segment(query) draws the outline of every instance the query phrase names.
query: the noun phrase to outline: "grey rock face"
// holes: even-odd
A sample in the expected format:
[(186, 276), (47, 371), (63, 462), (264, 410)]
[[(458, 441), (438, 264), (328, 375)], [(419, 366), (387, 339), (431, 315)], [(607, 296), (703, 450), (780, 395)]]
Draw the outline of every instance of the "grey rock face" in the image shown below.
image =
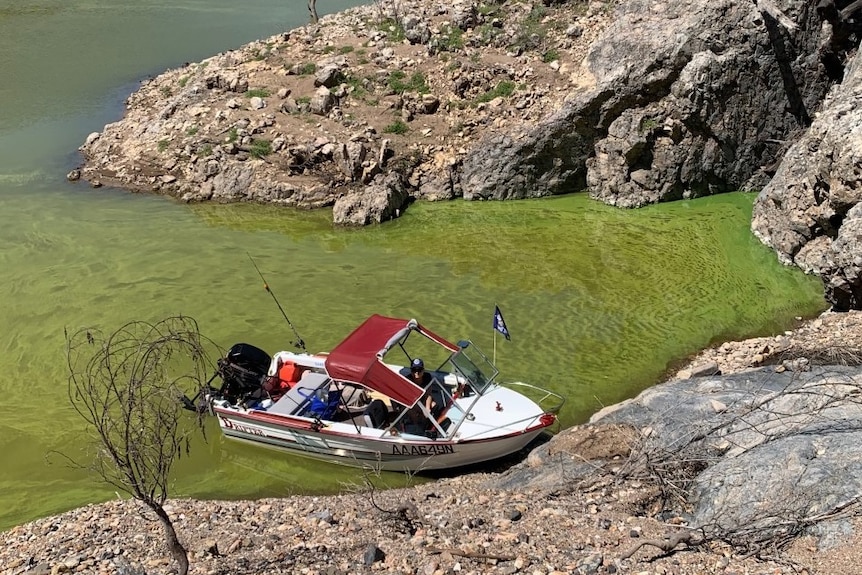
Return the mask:
[(752, 538), (770, 535), (796, 520), (805, 525), (856, 498), (862, 485), (862, 457), (856, 447), (862, 439), (862, 408), (854, 399), (862, 383), (862, 372), (857, 368), (835, 367), (815, 367), (808, 371), (777, 373), (769, 367), (737, 375), (673, 381), (646, 391), (610, 413), (595, 416), (592, 420), (604, 423), (625, 422), (646, 430), (644, 442), (637, 448), (639, 452), (672, 453), (680, 462), (697, 457), (704, 468), (694, 479), (688, 497), (692, 509), (689, 524), (730, 533), (749, 533)]
[(751, 229), (765, 243), (774, 249), (783, 262), (796, 265), (807, 271), (821, 275), (825, 282), (827, 299), (839, 310), (862, 308), (862, 213), (859, 202), (862, 197), (862, 105), (862, 60), (857, 54), (847, 69), (843, 82), (831, 90), (817, 118), (807, 132), (791, 146), (774, 178), (761, 192), (756, 200)]
[(775, 162), (782, 150), (774, 143), (807, 126), (811, 112), (826, 92), (828, 80), (821, 72), (815, 52), (821, 23), (806, 2), (787, 0), (775, 5), (793, 26), (789, 28), (753, 2), (687, 0), (657, 4), (645, 0), (623, 3), (619, 17), (593, 46), (587, 60), (597, 85), (570, 101), (560, 112), (524, 134), (488, 140), (465, 159), (462, 176), (465, 197), (502, 199), (565, 193), (588, 187), (592, 196), (612, 205), (631, 207), (662, 201), (758, 187), (769, 179), (760, 167)]
[(385, 221), (399, 216), (408, 199), (408, 194), (405, 184), (398, 173), (391, 172), (385, 176), (377, 176), (363, 191), (349, 193), (335, 201), (333, 208), (333, 222), (340, 225), (362, 226)]

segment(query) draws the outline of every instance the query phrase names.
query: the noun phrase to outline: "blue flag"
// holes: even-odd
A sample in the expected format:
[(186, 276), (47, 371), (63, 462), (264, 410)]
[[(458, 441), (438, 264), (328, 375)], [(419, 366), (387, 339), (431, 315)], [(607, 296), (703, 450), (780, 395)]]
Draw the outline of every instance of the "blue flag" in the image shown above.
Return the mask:
[(494, 321), (493, 326), (495, 330), (501, 333), (505, 336), (506, 340), (511, 340), (509, 332), (498, 306), (495, 306)]

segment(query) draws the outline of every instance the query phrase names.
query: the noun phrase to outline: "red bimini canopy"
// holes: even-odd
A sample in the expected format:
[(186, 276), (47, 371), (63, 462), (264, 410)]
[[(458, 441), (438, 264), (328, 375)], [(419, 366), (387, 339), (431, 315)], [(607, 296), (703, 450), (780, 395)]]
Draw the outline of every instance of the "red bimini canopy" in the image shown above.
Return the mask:
[(402, 341), (412, 330), (417, 332), (452, 352), (458, 351), (458, 347), (424, 328), (413, 319), (409, 320), (385, 317), (376, 314), (370, 317), (330, 352), (325, 361), (326, 370), (332, 378), (336, 380), (360, 384), (372, 390), (377, 391), (404, 405), (409, 406), (416, 402), (423, 394), (423, 389), (385, 365), (382, 360), (391, 347)]

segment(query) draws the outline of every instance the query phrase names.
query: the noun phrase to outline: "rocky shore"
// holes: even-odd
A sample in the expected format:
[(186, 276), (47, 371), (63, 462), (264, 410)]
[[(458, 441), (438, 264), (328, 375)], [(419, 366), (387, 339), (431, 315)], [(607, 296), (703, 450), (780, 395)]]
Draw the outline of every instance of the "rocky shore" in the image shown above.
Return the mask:
[[(757, 373), (757, 385), (763, 387), (777, 375), (808, 372), (814, 352), (862, 349), (862, 312), (826, 313), (794, 330), (772, 337), (723, 344), (700, 354), (671, 381), (646, 391), (642, 397), (604, 411), (587, 424), (567, 429), (533, 451), (525, 461), (503, 472), (471, 474), (393, 490), (374, 490), (374, 474), (357, 472), (356, 481), (337, 496), (307, 496), (255, 501), (171, 501), (168, 509), (191, 556), (191, 574), (299, 573), (304, 574), (389, 573), (417, 574), (488, 573), (546, 575), (560, 573), (626, 573), (649, 575), (828, 573), (854, 575), (862, 558), (855, 494), (840, 506), (823, 508), (821, 518), (785, 539), (770, 539), (770, 546), (744, 550), (756, 540), (754, 531), (741, 541), (709, 535), (708, 527), (694, 525), (698, 504), (669, 506), (654, 475), (627, 472), (646, 450), (643, 438), (662, 436), (658, 419), (648, 426), (638, 422), (636, 413), (614, 419), (627, 405), (654, 406), (666, 386), (677, 399), (689, 391), (717, 413), (733, 411), (715, 406), (722, 397), (704, 390), (706, 385), (731, 390), (728, 378)], [(159, 522), (131, 501), (117, 501), (86, 507), (19, 526), (1, 534), (0, 575), (72, 573), (172, 573)], [(768, 504), (781, 500), (781, 490), (762, 478), (743, 488), (763, 497), (758, 505), (768, 517)], [(697, 427), (685, 418), (706, 419), (701, 411), (679, 400), (674, 414), (661, 420), (680, 423), (687, 431)], [(849, 468), (844, 468), (819, 483), (846, 483), (854, 491)], [(784, 477), (779, 469), (767, 469), (768, 476), (796, 485), (801, 476)], [(710, 497), (709, 508), (733, 500)], [(779, 518), (783, 524), (795, 518), (789, 511)], [(688, 376), (721, 370), (722, 376)], [(759, 465), (745, 463), (753, 478)], [(793, 453), (778, 449), (783, 460)]]
[(544, 6), (481, 5), (461, 0), (452, 5), (429, 0), (409, 3), (378, 2), (324, 17), (315, 23), (162, 74), (145, 82), (128, 100), (124, 118), (89, 136), (81, 149), (86, 162), (68, 178), (173, 196), (184, 201), (263, 202), (302, 208), (333, 206), (335, 224), (363, 225), (395, 218), (414, 199), (438, 200), (470, 195), (452, 180), (452, 171), (480, 139), (533, 125), (559, 108), (563, 101), (594, 83), (581, 63), (589, 46), (609, 22), (613, 5), (600, 1)]

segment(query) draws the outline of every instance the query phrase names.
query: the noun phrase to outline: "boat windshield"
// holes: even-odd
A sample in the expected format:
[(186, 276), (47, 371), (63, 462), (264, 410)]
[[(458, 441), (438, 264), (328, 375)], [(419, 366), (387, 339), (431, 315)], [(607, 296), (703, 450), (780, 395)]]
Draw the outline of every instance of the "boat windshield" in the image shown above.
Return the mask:
[(458, 344), (460, 349), (451, 356), (449, 360), (459, 374), (468, 380), (470, 386), (478, 394), (483, 394), (493, 381), (499, 372), (487, 357), (469, 341), (463, 341)]

